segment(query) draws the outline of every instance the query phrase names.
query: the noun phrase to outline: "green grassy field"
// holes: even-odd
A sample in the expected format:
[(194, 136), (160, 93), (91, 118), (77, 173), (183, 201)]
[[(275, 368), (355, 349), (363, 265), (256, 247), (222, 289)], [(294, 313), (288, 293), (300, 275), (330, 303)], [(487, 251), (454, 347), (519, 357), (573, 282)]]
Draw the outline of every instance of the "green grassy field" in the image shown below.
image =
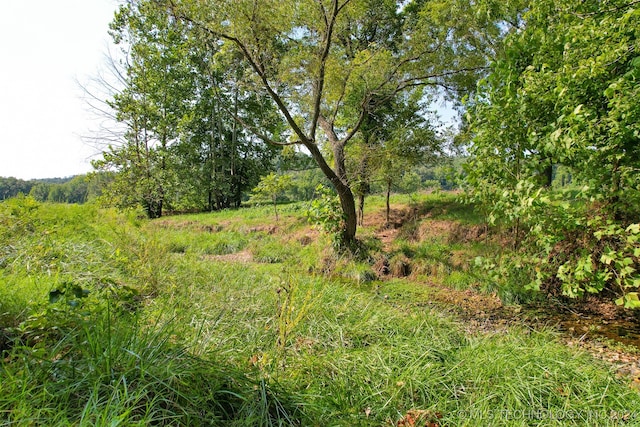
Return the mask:
[(269, 206), (216, 213), (170, 217), (152, 221), (90, 206), (38, 204), (26, 198), (0, 202), (0, 425), (36, 425), (333, 426), (592, 426), (640, 425), (640, 395), (608, 365), (563, 344), (554, 331), (518, 325), (492, 330), (470, 330), (462, 319), (432, 302), (433, 286), (491, 291), (515, 301), (519, 296), (488, 281), (473, 266), (473, 257), (497, 250), (495, 244), (482, 237), (482, 227), (470, 207), (458, 205), (451, 194), (397, 197), (394, 217), (403, 227), (383, 231), (383, 199), (370, 198), (364, 226), (359, 233), (364, 248), (358, 256), (334, 254), (329, 238), (312, 229), (304, 218), (305, 204), (282, 205), (278, 224)]

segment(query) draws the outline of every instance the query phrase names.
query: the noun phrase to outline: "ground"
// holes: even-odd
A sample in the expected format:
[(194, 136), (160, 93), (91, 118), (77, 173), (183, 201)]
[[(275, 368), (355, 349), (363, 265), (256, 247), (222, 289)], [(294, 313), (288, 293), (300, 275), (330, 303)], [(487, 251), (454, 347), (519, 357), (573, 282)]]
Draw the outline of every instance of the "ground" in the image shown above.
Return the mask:
[[(509, 327), (517, 325), (533, 328), (553, 328), (568, 346), (581, 348), (597, 358), (610, 362), (619, 374), (628, 378), (632, 386), (640, 389), (640, 317), (634, 312), (622, 309), (609, 300), (593, 297), (578, 301), (551, 297), (543, 302), (505, 305), (495, 293), (488, 294), (473, 287), (461, 289), (443, 284), (441, 280), (430, 280), (425, 272), (411, 266), (411, 260), (403, 256), (400, 265), (389, 265), (389, 259), (397, 248), (397, 239), (402, 238), (417, 242), (434, 239), (465, 245), (492, 239), (500, 239), (500, 236), (490, 236), (486, 226), (482, 224), (465, 223), (458, 220), (441, 218), (446, 212), (401, 204), (393, 204), (387, 224), (386, 211), (382, 208), (367, 212), (362, 229), (381, 243), (382, 258), (372, 267), (381, 281), (403, 279), (428, 289), (426, 293), (419, 293), (410, 304), (414, 306), (433, 305), (452, 314), (464, 324), (464, 329), (470, 334), (486, 334), (505, 333)], [(254, 258), (250, 250), (245, 249), (235, 253), (206, 256), (213, 260), (233, 262), (253, 262)], [(464, 249), (451, 249), (447, 257), (453, 268), (469, 269), (468, 252)], [(318, 238), (319, 231), (309, 228), (295, 230), (288, 238), (304, 243)], [(290, 233), (285, 225), (257, 226), (246, 230), (252, 232), (264, 232), (270, 235)], [(220, 228), (227, 228), (234, 225), (233, 221), (221, 223)]]
[[(543, 303), (504, 305), (496, 294), (486, 294), (474, 289), (458, 289), (433, 281), (425, 281), (424, 286), (429, 288), (429, 301), (416, 301), (415, 304), (434, 304), (458, 317), (468, 333), (504, 333), (509, 326), (524, 325), (531, 328), (554, 328), (568, 346), (581, 348), (595, 357), (612, 363), (619, 375), (629, 378), (632, 387), (640, 389), (640, 326), (638, 313), (618, 307), (611, 301), (595, 297), (577, 300), (551, 298)], [(375, 235), (382, 243), (384, 251), (391, 251), (395, 241), (406, 223), (412, 221), (422, 222), (412, 237), (418, 240), (439, 236), (451, 241), (471, 242), (486, 239), (486, 229), (483, 225), (465, 224), (458, 221), (442, 219), (430, 219), (432, 212), (422, 212), (414, 207), (396, 206), (391, 210), (390, 220), (387, 225), (385, 211), (374, 212), (365, 218), (365, 226), (376, 230)], [(451, 261), (463, 263), (464, 251), (451, 251)]]
[[(502, 334), (515, 325), (535, 329), (553, 329), (569, 347), (578, 347), (598, 358), (610, 362), (621, 376), (627, 377), (632, 386), (640, 389), (640, 316), (634, 312), (620, 308), (609, 299), (592, 297), (580, 301), (552, 297), (533, 303), (504, 304), (496, 293), (486, 293), (473, 284), (465, 288), (447, 285), (438, 276), (438, 265), (434, 264), (429, 267), (415, 263), (398, 249), (398, 241), (409, 241), (415, 243), (434, 241), (443, 242), (446, 249), (446, 262), (451, 270), (469, 271), (471, 265), (469, 246), (492, 239), (500, 245), (508, 244), (500, 235), (491, 235), (486, 225), (447, 218), (447, 208), (437, 208), (398, 203), (392, 205), (388, 223), (384, 207), (368, 209), (359, 235), (380, 241), (380, 248), (372, 267), (377, 279), (381, 281), (379, 292), (384, 293), (384, 282), (403, 279), (409, 286), (422, 287), (424, 292), (413, 292), (409, 306), (436, 306), (457, 318), (469, 334)], [(171, 227), (201, 227), (202, 231), (210, 233), (222, 230), (237, 229), (247, 233), (262, 233), (306, 245), (319, 238), (318, 230), (308, 227), (290, 227), (292, 220), (285, 217), (279, 223), (270, 225), (258, 224), (254, 225), (240, 224), (234, 219), (223, 221), (212, 227), (195, 222), (170, 219)], [(256, 261), (251, 249), (245, 248), (237, 252), (219, 255), (204, 255), (208, 260), (247, 263)], [(335, 266), (318, 266), (324, 274)], [(458, 205), (450, 209), (461, 209)]]

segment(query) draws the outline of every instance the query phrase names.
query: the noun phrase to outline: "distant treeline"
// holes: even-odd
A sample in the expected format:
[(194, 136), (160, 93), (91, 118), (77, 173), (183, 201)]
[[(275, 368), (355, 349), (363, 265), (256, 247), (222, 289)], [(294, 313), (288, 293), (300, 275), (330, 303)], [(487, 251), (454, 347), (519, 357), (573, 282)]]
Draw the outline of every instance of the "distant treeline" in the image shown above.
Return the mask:
[(10, 198), (15, 197), (21, 194), (31, 196), (35, 199), (42, 202), (75, 203), (81, 204), (100, 196), (103, 188), (112, 178), (110, 173), (92, 173), (88, 174), (80, 175), (64, 178), (52, 178), (32, 180), (23, 180), (12, 177), (0, 177), (0, 200), (4, 200)]
[[(23, 180), (12, 177), (0, 177), (0, 201), (20, 195), (28, 195), (41, 202), (72, 203), (81, 204), (100, 197), (113, 181), (113, 174), (109, 172), (95, 172), (63, 178), (51, 178), (32, 180)], [(437, 166), (419, 166), (406, 171), (394, 188), (395, 192), (411, 192), (429, 188), (448, 190), (457, 188), (455, 177), (461, 173), (461, 165), (464, 159), (458, 158)], [(274, 165), (275, 171), (280, 174), (289, 174), (292, 178), (292, 184), (283, 199), (290, 201), (309, 200), (314, 197), (315, 189), (318, 184), (330, 185), (319, 169), (315, 167), (305, 158), (299, 158), (287, 161), (276, 161)], [(384, 188), (383, 184), (373, 181), (371, 188), (371, 194), (382, 192)], [(179, 206), (184, 203), (179, 193), (168, 197), (175, 205)], [(250, 195), (248, 191), (242, 195), (242, 200), (247, 200)], [(193, 211), (196, 206), (189, 206), (189, 211)], [(171, 211), (182, 211), (174, 207)]]

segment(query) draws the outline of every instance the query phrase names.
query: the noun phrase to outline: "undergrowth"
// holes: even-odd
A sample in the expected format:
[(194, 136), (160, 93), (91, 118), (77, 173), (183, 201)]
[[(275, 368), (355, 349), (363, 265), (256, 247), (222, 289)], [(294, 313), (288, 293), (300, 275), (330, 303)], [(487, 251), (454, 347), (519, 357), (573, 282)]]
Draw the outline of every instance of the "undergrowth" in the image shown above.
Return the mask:
[[(397, 426), (417, 411), (444, 426), (546, 426), (635, 425), (640, 414), (639, 395), (602, 363), (562, 345), (552, 331), (535, 331), (522, 327), (469, 335), (458, 320), (430, 305), (426, 278), (457, 286), (482, 286), (482, 280), (467, 257), (487, 247), (469, 247), (436, 237), (398, 240), (390, 249), (370, 242), (359, 256), (335, 255), (324, 236), (310, 238), (299, 208), (282, 209), (279, 230), (249, 210), (169, 218), (148, 223), (90, 206), (39, 205), (27, 198), (0, 203), (0, 313), (1, 347), (0, 368), (0, 425), (66, 425), (377, 426)], [(386, 248), (392, 257), (404, 257), (413, 265), (411, 276), (382, 281), (372, 266)], [(210, 256), (249, 251), (250, 261)], [(457, 210), (430, 199), (426, 202), (455, 216)], [(246, 213), (250, 225), (241, 224)]]

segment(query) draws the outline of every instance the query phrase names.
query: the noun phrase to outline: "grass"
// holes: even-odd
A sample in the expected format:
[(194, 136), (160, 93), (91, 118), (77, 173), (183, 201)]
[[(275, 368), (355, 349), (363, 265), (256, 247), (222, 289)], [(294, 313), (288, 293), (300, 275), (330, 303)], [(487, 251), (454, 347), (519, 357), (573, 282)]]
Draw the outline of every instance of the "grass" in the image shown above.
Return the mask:
[[(553, 331), (513, 327), (494, 332), (468, 333), (463, 322), (429, 303), (433, 292), (424, 279), (460, 288), (481, 283), (471, 265), (462, 260), (488, 248), (448, 241), (446, 236), (419, 240), (401, 238), (388, 248), (390, 257), (407, 257), (415, 271), (411, 276), (380, 281), (371, 266), (382, 246), (371, 243), (371, 257), (338, 256), (329, 251), (322, 236), (305, 243), (299, 236), (313, 235), (301, 219), (302, 208), (288, 204), (275, 230), (265, 207), (171, 218), (147, 222), (87, 206), (35, 205), (26, 199), (0, 203), (1, 311), (0, 322), (0, 425), (67, 425), (394, 426), (416, 412), (440, 425), (459, 426), (601, 426), (632, 425), (640, 414), (640, 398), (609, 366), (562, 344)], [(457, 222), (470, 215), (452, 207), (449, 196), (429, 196), (423, 202)], [(251, 261), (233, 262), (209, 255), (221, 255), (249, 250)], [(50, 303), (51, 289), (67, 290), (63, 296)], [(74, 285), (90, 291), (87, 296), (76, 296)], [(56, 230), (45, 238), (42, 230)]]

